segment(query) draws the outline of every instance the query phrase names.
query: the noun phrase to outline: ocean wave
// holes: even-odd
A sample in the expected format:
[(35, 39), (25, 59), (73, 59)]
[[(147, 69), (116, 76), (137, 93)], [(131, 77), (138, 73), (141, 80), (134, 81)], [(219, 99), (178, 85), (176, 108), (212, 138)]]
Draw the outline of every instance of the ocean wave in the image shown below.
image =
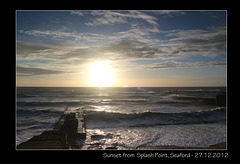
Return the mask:
[(147, 99), (139, 98), (122, 98), (118, 99), (112, 98), (92, 98), (88, 99), (81, 100), (61, 101), (18, 101), (17, 104), (18, 107), (64, 107), (62, 106), (67, 107), (65, 106), (71, 107), (75, 107), (87, 105), (93, 105), (105, 103), (114, 103), (112, 104), (119, 103), (141, 103), (148, 102), (148, 100)]
[(226, 117), (226, 109), (222, 107), (221, 108), (217, 107), (219, 108), (215, 108), (205, 111), (190, 112), (174, 113), (165, 113), (146, 111), (142, 113), (114, 113), (102, 111), (87, 111), (86, 114), (85, 119), (87, 128), (103, 128), (126, 127), (143, 127), (147, 126), (168, 125), (190, 124), (207, 123), (213, 123), (218, 122), (225, 121)]
[(34, 94), (26, 94), (28, 93), (25, 94), (17, 93), (17, 97), (20, 98), (25, 98), (38, 97), (38, 95)]
[(50, 108), (46, 109), (40, 109), (36, 108), (28, 109), (24, 108), (26, 109), (18, 109), (17, 112), (18, 115), (24, 115), (28, 114), (28, 115), (32, 114), (36, 114), (40, 113), (44, 114), (45, 113), (60, 113), (64, 112), (60, 110), (48, 109)]
[(204, 90), (202, 89), (180, 89), (176, 91), (180, 92), (202, 92)]
[(123, 92), (121, 93), (128, 94), (156, 94), (156, 92), (154, 91), (149, 90), (151, 91), (133, 91)]
[(103, 99), (100, 101), (105, 102), (147, 102), (147, 99)]
[(31, 102), (24, 101), (26, 102), (22, 101), (24, 102), (17, 102), (17, 104), (19, 107), (26, 106), (40, 106), (42, 107), (45, 106), (43, 107), (48, 106), (71, 106), (78, 105), (82, 105), (82, 102), (73, 101), (59, 102), (54, 101), (56, 102), (45, 101), (41, 102), (41, 101), (36, 102), (38, 101), (29, 101)]

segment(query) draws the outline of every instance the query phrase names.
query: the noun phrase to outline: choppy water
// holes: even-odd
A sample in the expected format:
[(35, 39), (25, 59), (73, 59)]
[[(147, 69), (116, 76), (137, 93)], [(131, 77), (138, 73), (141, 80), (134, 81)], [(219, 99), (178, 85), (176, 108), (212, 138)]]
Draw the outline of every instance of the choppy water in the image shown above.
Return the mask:
[(203, 147), (213, 144), (226, 141), (226, 108), (217, 106), (214, 104), (202, 100), (208, 98), (215, 98), (218, 92), (225, 91), (224, 87), (186, 87), (168, 88), (169, 87), (160, 88), (82, 88), (26, 87), (17, 87), (16, 119), (17, 123), (16, 140), (17, 144), (25, 141), (36, 135), (41, 134), (44, 130), (48, 130), (52, 129), (66, 107), (73, 108), (83, 107), (85, 110), (85, 121), (87, 133), (87, 138), (84, 143), (86, 148), (94, 147), (103, 148), (107, 146), (113, 146), (124, 149), (130, 148), (169, 145)]

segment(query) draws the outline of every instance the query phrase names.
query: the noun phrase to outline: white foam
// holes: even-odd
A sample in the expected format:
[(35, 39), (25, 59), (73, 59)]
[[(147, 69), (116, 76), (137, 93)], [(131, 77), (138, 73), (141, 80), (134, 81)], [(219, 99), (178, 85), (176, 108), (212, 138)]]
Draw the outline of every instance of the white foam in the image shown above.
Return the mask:
[[(207, 147), (210, 145), (215, 144), (226, 141), (226, 129), (224, 124), (196, 124), (194, 125), (173, 125), (152, 127), (138, 128), (118, 128), (110, 129), (112, 128), (106, 129), (88, 129), (87, 138), (85, 141), (85, 145), (95, 145), (93, 144), (102, 145), (107, 145), (116, 146), (128, 149), (128, 148), (147, 147), (173, 145), (177, 146), (194, 147)], [(91, 138), (92, 135), (100, 135), (96, 138)]]

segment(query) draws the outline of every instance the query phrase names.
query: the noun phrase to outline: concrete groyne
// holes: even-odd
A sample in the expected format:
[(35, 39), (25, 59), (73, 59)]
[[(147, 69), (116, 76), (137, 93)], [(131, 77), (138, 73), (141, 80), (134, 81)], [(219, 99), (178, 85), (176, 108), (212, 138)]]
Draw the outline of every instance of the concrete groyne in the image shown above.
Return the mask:
[(45, 131), (41, 134), (37, 136), (32, 137), (31, 139), (18, 145), (16, 149), (80, 149), (82, 145), (76, 143), (77, 140), (85, 140), (86, 138), (86, 132), (84, 120), (84, 111), (82, 108), (76, 109), (71, 109), (67, 108), (61, 116), (59, 120), (55, 125), (54, 129), (49, 131)]
[(226, 106), (226, 92), (219, 92), (216, 96), (216, 105), (222, 106)]

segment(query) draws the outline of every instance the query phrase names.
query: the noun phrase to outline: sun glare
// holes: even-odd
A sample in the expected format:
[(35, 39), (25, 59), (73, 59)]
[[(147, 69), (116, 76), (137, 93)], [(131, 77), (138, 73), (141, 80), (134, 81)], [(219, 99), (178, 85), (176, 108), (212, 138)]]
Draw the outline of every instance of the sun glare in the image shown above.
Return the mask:
[(113, 68), (109, 65), (109, 62), (105, 61), (99, 61), (92, 63), (90, 66), (89, 78), (89, 82), (92, 86), (97, 87), (107, 87), (112, 85), (114, 81), (113, 72), (114, 72)]

